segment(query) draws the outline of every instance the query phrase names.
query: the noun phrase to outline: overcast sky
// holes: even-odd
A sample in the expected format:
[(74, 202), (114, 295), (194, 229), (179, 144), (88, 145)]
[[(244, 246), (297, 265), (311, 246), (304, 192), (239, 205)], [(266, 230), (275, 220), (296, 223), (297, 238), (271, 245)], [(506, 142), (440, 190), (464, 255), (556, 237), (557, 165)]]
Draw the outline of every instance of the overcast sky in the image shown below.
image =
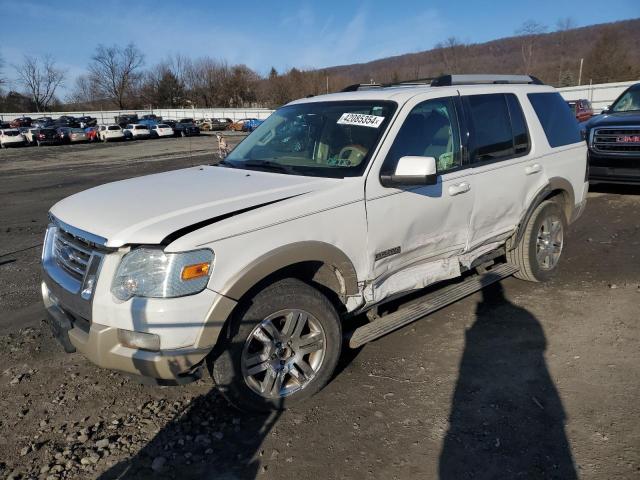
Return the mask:
[(293, 67), (312, 68), (367, 61), (381, 57), (429, 49), (451, 35), (475, 43), (512, 35), (525, 20), (532, 19), (547, 25), (552, 31), (558, 18), (571, 17), (578, 26), (640, 17), (640, 0), (595, 0), (473, 1), (439, 0), (435, 1), (401, 0), (371, 1), (327, 0), (315, 2), (302, 0), (292, 1), (172, 1), (148, 0), (66, 1), (0, 0), (0, 54), (6, 62), (4, 75), (10, 78), (14, 75), (11, 65), (19, 62), (24, 54), (35, 55), (51, 54), (68, 73), (67, 85), (72, 85), (74, 77), (84, 71), (97, 44), (125, 44), (133, 40), (145, 54), (146, 65), (151, 65), (174, 53), (181, 53), (193, 57), (208, 55), (234, 63), (243, 63), (264, 75), (273, 65), (280, 71)]

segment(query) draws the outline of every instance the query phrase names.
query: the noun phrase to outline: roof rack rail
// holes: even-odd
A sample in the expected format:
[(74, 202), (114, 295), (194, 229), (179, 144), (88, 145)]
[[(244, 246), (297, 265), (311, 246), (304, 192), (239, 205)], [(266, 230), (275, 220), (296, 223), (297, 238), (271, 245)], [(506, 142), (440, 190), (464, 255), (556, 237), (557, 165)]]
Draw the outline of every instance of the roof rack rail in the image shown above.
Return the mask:
[(447, 86), (462, 85), (485, 84), (529, 84), (544, 85), (544, 83), (535, 76), (527, 75), (503, 75), (481, 74), (465, 74), (463, 75), (444, 75), (436, 78), (431, 82), (431, 86)]
[(365, 90), (382, 87), (383, 85), (376, 83), (369, 83), (367, 84), (353, 84), (346, 87), (341, 90), (341, 92), (351, 92), (361, 90)]

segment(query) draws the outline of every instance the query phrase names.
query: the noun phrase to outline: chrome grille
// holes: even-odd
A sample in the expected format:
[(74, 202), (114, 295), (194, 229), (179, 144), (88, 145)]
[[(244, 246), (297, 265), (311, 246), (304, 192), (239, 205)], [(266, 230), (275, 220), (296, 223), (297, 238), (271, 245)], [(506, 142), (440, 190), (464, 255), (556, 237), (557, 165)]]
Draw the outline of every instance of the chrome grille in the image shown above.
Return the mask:
[(84, 240), (68, 232), (58, 228), (55, 237), (53, 248), (54, 257), (57, 264), (68, 274), (79, 281), (82, 282), (86, 273), (93, 250), (90, 244)]
[(640, 136), (640, 126), (632, 126), (630, 127), (621, 127), (599, 128), (594, 130), (591, 144), (594, 151), (607, 154), (640, 155), (640, 141), (636, 141)]

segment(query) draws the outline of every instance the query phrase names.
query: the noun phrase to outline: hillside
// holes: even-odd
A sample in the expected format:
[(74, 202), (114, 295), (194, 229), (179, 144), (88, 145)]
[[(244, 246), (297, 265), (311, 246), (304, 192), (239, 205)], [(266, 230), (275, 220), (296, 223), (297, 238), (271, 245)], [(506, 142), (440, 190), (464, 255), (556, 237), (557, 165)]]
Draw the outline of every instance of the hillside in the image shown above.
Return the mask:
[[(535, 35), (515, 36), (478, 44), (463, 44), (455, 40), (448, 42), (451, 46), (385, 58), (365, 63), (339, 66), (323, 69), (323, 73), (330, 77), (333, 89), (349, 84), (373, 80), (382, 83), (406, 79), (429, 78), (445, 73), (531, 73), (539, 77), (546, 83), (558, 86), (577, 84), (580, 58), (584, 58), (582, 83), (589, 83), (590, 79), (595, 83), (636, 79), (640, 73), (640, 18)], [(527, 72), (525, 66), (528, 62), (530, 66)]]

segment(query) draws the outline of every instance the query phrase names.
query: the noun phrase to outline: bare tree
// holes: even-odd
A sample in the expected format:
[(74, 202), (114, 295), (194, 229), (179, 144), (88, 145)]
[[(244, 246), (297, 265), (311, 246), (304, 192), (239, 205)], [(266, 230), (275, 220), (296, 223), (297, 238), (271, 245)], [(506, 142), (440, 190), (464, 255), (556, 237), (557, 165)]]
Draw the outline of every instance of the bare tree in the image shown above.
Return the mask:
[(533, 20), (526, 20), (523, 24), (515, 33), (522, 36), (521, 50), (524, 70), (524, 74), (530, 74), (534, 63), (534, 58), (535, 44), (538, 36), (547, 30), (546, 26)]
[(134, 44), (131, 43), (124, 47), (114, 45), (109, 47), (102, 45), (98, 46), (89, 66), (89, 76), (102, 96), (113, 99), (120, 109), (124, 110), (136, 84), (141, 77), (140, 70), (144, 62), (144, 56)]
[(63, 82), (65, 78), (65, 72), (57, 67), (54, 60), (50, 55), (46, 55), (40, 59), (25, 55), (22, 64), (14, 66), (19, 80), (32, 99), (38, 112), (46, 110), (53, 100), (57, 89)]
[(460, 60), (464, 53), (465, 44), (454, 36), (448, 38), (443, 42), (436, 44), (435, 48), (440, 50), (442, 62), (444, 64), (444, 68), (447, 73), (460, 73)]
[(0, 56), (0, 89), (5, 82), (6, 84), (6, 80), (2, 73), (5, 64), (3, 59), (1, 55)]

